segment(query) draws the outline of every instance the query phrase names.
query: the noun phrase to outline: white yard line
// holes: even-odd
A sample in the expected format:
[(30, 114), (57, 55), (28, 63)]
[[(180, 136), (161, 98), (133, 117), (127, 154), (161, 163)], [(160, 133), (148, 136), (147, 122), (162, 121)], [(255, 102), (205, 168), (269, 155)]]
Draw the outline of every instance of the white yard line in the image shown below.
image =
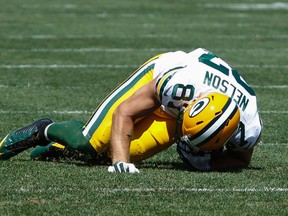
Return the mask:
[(204, 4), (204, 7), (209, 8), (224, 8), (234, 10), (240, 10), (244, 11), (253, 10), (288, 10), (288, 3), (279, 2), (276, 2), (272, 3), (248, 3), (239, 4), (241, 3), (231, 4), (218, 4), (210, 3)]
[(288, 147), (288, 143), (277, 143), (279, 142), (273, 143), (265, 143), (261, 142), (257, 145), (262, 146), (266, 146), (267, 147), (272, 146), (270, 147), (277, 146), (284, 146)]
[[(117, 68), (136, 68), (140, 65), (136, 65), (116, 64), (51, 64), (43, 65), (23, 64), (6, 64), (4, 65), (0, 65), (0, 68), (7, 69), (28, 69), (32, 68), (43, 69), (49, 69), (68, 68)], [(238, 68), (281, 68), (285, 69), (288, 68), (288, 65), (273, 65), (267, 64), (265, 65), (236, 65), (233, 67)]]
[(259, 111), (259, 113), (270, 114), (288, 114), (288, 111), (286, 110), (281, 111), (273, 110), (268, 110), (266, 111)]
[(118, 53), (123, 53), (130, 52), (128, 53), (134, 52), (132, 53), (138, 52), (136, 53), (159, 52), (167, 52), (172, 50), (165, 48), (151, 48), (147, 49), (127, 48), (109, 48), (95, 47), (91, 47), (89, 48), (38, 48), (22, 50), (14, 49), (3, 49), (3, 51), (8, 52), (16, 53), (23, 52), (41, 52), (66, 53), (82, 53), (99, 52)]
[(98, 188), (94, 190), (101, 192), (113, 192), (111, 193), (120, 192), (160, 192), (158, 191), (167, 192), (182, 192), (180, 191), (189, 192), (203, 192), (207, 193), (214, 192), (288, 192), (288, 188), (279, 188), (266, 187), (262, 188), (114, 188), (116, 189), (110, 188)]
[(266, 187), (262, 188), (95, 188), (94, 191), (97, 192), (107, 192), (111, 193), (126, 192), (138, 193), (147, 192), (175, 192), (190, 192), (205, 193), (209, 193), (236, 192), (246, 192), (250, 193), (259, 192), (288, 192), (288, 188), (283, 188)]
[[(138, 187), (140, 188), (96, 188), (92, 189), (93, 192), (106, 193), (142, 193), (149, 192), (153, 193), (164, 192), (185, 192), (206, 193), (219, 193), (236, 192), (257, 193), (263, 193), (288, 192), (288, 188), (276, 187), (268, 187), (258, 188), (254, 187), (250, 188), (201, 188), (185, 188), (187, 187), (179, 188), (167, 188), (160, 188), (144, 188)], [(29, 192), (31, 190), (28, 188), (26, 188), (22, 186), (16, 191), (23, 193)], [(57, 188), (52, 188), (50, 189), (54, 191), (57, 190), (61, 190), (60, 188), (56, 189)]]
[[(0, 38), (8, 39), (13, 40), (28, 40), (26, 39), (35, 40), (45, 40), (49, 39), (50, 40), (69, 39), (96, 39), (107, 38), (107, 35), (98, 34), (90, 35), (72, 35), (74, 34), (68, 35), (54, 35), (46, 34), (48, 35), (42, 34), (44, 35), (1, 35)], [(130, 38), (177, 38), (179, 37), (175, 34), (142, 34), (137, 36), (133, 35), (117, 35), (111, 38), (121, 38), (125, 39)]]
[[(198, 7), (215, 8), (225, 8), (237, 10), (288, 10), (288, 3), (280, 2), (275, 2), (273, 3), (246, 3), (224, 4), (208, 3), (204, 4), (197, 4)], [(20, 5), (20, 7), (30, 9), (34, 9), (39, 10), (37, 9), (46, 7), (44, 8), (62, 9), (71, 10), (82, 8), (90, 8), (91, 6), (87, 4), (76, 4), (72, 3), (70, 4), (62, 3), (64, 4), (59, 3), (55, 4), (56, 3), (40, 4), (33, 4), (25, 3)], [(129, 16), (137, 16), (137, 14), (129, 13), (128, 14), (124, 14), (122, 15)], [(103, 16), (109, 14), (110, 13), (103, 12), (98, 14)], [(147, 14), (147, 16), (150, 15), (154, 15), (152, 14)]]
[(232, 67), (237, 68), (278, 68), (287, 69), (288, 67), (288, 65), (287, 64), (283, 65), (266, 64), (262, 65), (256, 65), (248, 64), (246, 65), (235, 65)]
[[(107, 38), (107, 35), (102, 34), (84, 35), (72, 35), (74, 34), (66, 35), (54, 35), (50, 34), (44, 35), (46, 34), (36, 35), (5, 35), (5, 34), (0, 36), (0, 38), (12, 40), (45, 40), (50, 39), (48, 40), (70, 39), (98, 39)], [(263, 35), (259, 34), (255, 34), (251, 35), (247, 34), (239, 34), (235, 35), (231, 34), (232, 35), (216, 35), (212, 37), (223, 39), (245, 40), (248, 39), (287, 39), (288, 35), (284, 34), (267, 34)], [(114, 38), (121, 38), (125, 39), (130, 38), (172, 38), (176, 39), (180, 37), (175, 34), (142, 34), (134, 36), (136, 35), (131, 36), (127, 35), (115, 35)], [(188, 28), (194, 26), (189, 26), (192, 24), (185, 25), (181, 25), (179, 24), (175, 26), (178, 26)], [(147, 24), (143, 26), (152, 26)], [(245, 26), (244, 24), (241, 26)]]
[(60, 64), (62, 65), (57, 64), (43, 65), (36, 65), (26, 64), (23, 64), (19, 65), (0, 65), (0, 68), (9, 69), (28, 69), (32, 68), (43, 69), (49, 69), (68, 68), (108, 68), (137, 68), (137, 66), (136, 65), (132, 66), (134, 65), (112, 64), (72, 64), (66, 65)]
[(59, 110), (45, 111), (41, 110), (35, 111), (15, 110), (0, 110), (0, 114), (37, 114), (59, 114), (63, 115), (72, 114), (76, 115), (81, 114), (90, 114), (94, 113), (92, 111), (80, 110)]
[[(29, 53), (34, 52), (38, 53), (38, 52), (42, 53), (42, 52), (46, 53), (50, 52), (55, 53), (84, 53), (97, 52), (102, 53), (100, 52), (117, 53), (128, 53), (132, 52), (143, 53), (158, 52), (156, 53), (163, 52), (167, 52), (175, 50), (177, 50), (177, 48), (173, 49), (173, 48), (168, 49), (166, 48), (148, 48), (144, 49), (132, 48), (115, 48), (95, 47), (81, 47), (79, 48), (44, 48), (20, 49), (0, 49), (0, 51), (14, 53), (24, 52), (28, 52)], [(255, 51), (264, 52), (268, 49), (263, 48), (259, 48), (247, 49), (248, 48), (242, 50), (246, 52), (252, 51), (255, 52)], [(242, 49), (236, 49), (230, 48), (232, 49), (219, 49), (222, 51), (236, 51), (238, 52)], [(288, 48), (283, 47), (282, 46), (281, 51), (288, 51)], [(190, 50), (194, 50), (196, 48), (192, 47), (191, 46)]]
[(223, 39), (234, 39), (238, 40), (255, 39), (287, 39), (288, 37), (288, 35), (259, 35), (255, 34), (257, 35), (217, 35), (213, 36), (216, 38)]
[(252, 88), (259, 89), (283, 89), (288, 88), (288, 85), (265, 85), (261, 86), (257, 85), (251, 85)]

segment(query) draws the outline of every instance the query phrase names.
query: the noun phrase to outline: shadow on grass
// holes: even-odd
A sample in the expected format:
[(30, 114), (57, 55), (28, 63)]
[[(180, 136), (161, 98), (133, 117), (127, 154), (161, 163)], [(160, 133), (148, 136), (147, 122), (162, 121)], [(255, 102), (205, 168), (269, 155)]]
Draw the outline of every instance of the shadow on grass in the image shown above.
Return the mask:
[[(148, 169), (169, 170), (179, 170), (183, 171), (200, 172), (206, 172), (204, 171), (200, 171), (180, 161), (144, 161), (136, 163), (137, 168), (142, 169)], [(35, 162), (52, 163), (62, 163), (85, 167), (104, 166), (109, 166), (112, 162), (108, 159), (100, 159), (102, 160), (97, 159), (97, 160), (89, 158), (80, 158), (74, 159), (68, 158), (65, 159), (61, 159), (41, 160), (35, 160)], [(250, 170), (261, 171), (265, 169), (263, 167), (249, 166), (250, 167), (238, 169), (240, 168), (234, 169), (219, 170), (207, 171), (210, 172), (227, 172), (238, 173), (243, 171), (244, 170)], [(10, 162), (16, 162), (14, 161), (22, 162), (26, 162), (29, 160), (24, 159), (19, 159), (13, 160)]]
[[(178, 170), (196, 172), (206, 172), (204, 171), (200, 171), (184, 163), (180, 162), (167, 162), (169, 161), (151, 162), (146, 161), (139, 163), (137, 167), (141, 169), (141, 168), (154, 169), (159, 169), (174, 170)], [(265, 169), (262, 167), (258, 167), (250, 166), (246, 168), (239, 168), (231, 169), (219, 170), (207, 171), (210, 172), (229, 172), (238, 173), (242, 171), (243, 170), (253, 170), (260, 171)]]

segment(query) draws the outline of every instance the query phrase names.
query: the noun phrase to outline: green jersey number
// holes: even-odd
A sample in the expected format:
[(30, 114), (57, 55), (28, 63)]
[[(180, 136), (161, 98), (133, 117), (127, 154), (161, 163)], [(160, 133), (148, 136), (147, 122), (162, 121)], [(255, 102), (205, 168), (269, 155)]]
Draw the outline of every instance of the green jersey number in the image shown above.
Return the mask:
[(175, 100), (181, 100), (189, 101), (193, 98), (194, 92), (195, 89), (193, 85), (189, 85), (189, 84), (185, 86), (186, 85), (181, 84), (177, 84), (175, 85), (174, 85), (171, 97)]
[[(178, 101), (180, 100), (189, 101), (193, 99), (195, 89), (193, 85), (189, 85), (177, 84), (173, 86), (173, 90), (171, 96), (171, 98)], [(171, 100), (167, 105), (170, 108), (177, 108)], [(185, 103), (184, 106), (186, 106)]]
[[(201, 55), (199, 58), (199, 61), (209, 66), (226, 75), (227, 76), (229, 76), (229, 69), (223, 65), (221, 64), (219, 64), (219, 65), (211, 61), (214, 58), (218, 58), (217, 56), (210, 52), (209, 53)], [(232, 74), (237, 83), (243, 87), (250, 95), (255, 96), (255, 92), (253, 90), (242, 78), (236, 70), (232, 69)], [(241, 127), (240, 142), (240, 146), (248, 143), (245, 139), (245, 126), (241, 121), (239, 124), (240, 129)]]
[[(229, 69), (223, 65), (221, 64), (219, 64), (219, 65), (211, 61), (214, 58), (218, 58), (217, 56), (210, 52), (206, 54), (203, 54), (199, 57), (199, 61), (209, 66), (226, 75), (227, 76), (229, 76)], [(255, 96), (255, 92), (253, 90), (243, 79), (236, 70), (232, 69), (232, 74), (235, 79), (239, 85), (241, 85), (250, 95)]]

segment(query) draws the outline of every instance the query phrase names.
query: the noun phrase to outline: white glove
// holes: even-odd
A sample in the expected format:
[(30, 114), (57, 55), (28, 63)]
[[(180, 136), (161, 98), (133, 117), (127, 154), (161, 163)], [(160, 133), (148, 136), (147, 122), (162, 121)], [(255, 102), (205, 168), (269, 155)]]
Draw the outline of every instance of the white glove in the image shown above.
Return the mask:
[(119, 161), (113, 164), (113, 165), (108, 167), (108, 172), (112, 172), (121, 173), (125, 172), (130, 173), (139, 173), (139, 171), (135, 166), (134, 164), (130, 163), (128, 163)]

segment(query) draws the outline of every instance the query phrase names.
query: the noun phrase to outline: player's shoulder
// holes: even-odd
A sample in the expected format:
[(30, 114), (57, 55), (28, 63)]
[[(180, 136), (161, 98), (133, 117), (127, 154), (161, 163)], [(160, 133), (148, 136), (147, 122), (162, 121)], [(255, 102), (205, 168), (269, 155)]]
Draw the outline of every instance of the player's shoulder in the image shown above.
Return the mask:
[(188, 57), (187, 53), (183, 51), (175, 51), (173, 52), (168, 52), (163, 54), (158, 58), (154, 68), (154, 78), (160, 75), (161, 74), (165, 73), (176, 67), (181, 67), (187, 65)]
[[(170, 80), (173, 75), (173, 79), (174, 81), (176, 76), (179, 83), (179, 79), (184, 82), (187, 81), (187, 76), (183, 74), (188, 72), (191, 76), (191, 69), (192, 65), (194, 67), (198, 61), (198, 56), (204, 53), (205, 53), (209, 52), (202, 48), (198, 48), (188, 53), (184, 51), (179, 50), (177, 51), (164, 53), (164, 54), (160, 56), (154, 69), (154, 78), (156, 78), (158, 84), (165, 83), (167, 84), (166, 80)], [(158, 80), (163, 80), (164, 78), (166, 81), (161, 82)], [(181, 72), (181, 74), (178, 73)]]

